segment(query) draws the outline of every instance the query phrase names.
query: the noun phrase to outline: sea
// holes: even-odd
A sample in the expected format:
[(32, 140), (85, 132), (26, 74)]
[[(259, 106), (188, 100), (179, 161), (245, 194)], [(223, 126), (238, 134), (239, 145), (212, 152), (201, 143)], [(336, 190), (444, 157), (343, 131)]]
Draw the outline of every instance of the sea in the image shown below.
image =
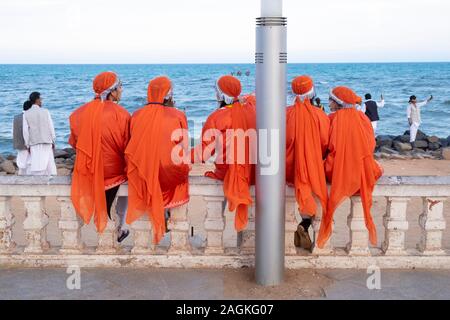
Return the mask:
[[(202, 125), (210, 113), (217, 108), (214, 86), (217, 79), (222, 75), (231, 74), (239, 75), (243, 88), (243, 93), (252, 93), (255, 89), (255, 64), (171, 64), (169, 65), (0, 65), (0, 154), (13, 153), (12, 144), (12, 125), (13, 117), (22, 111), (23, 104), (32, 91), (39, 91), (42, 95), (44, 106), (49, 109), (54, 122), (57, 138), (57, 148), (66, 148), (70, 130), (68, 118), (75, 109), (93, 98), (92, 81), (97, 74), (104, 71), (113, 71), (118, 73), (123, 83), (124, 92), (120, 104), (132, 113), (146, 103), (148, 81), (159, 75), (165, 75), (171, 78), (174, 85), (174, 97), (177, 107), (186, 112), (192, 137), (199, 138)], [(328, 111), (328, 93), (334, 86), (343, 85), (352, 87), (360, 96), (370, 92), (375, 100), (383, 94), (387, 105), (380, 111), (378, 134), (399, 135), (408, 129), (406, 110), (410, 95), (416, 95), (420, 101), (434, 95), (434, 101), (422, 109), (422, 129), (426, 134), (446, 137), (450, 135), (450, 63), (340, 63), (338, 64), (288, 64), (288, 82), (299, 75), (308, 74), (314, 78), (318, 95)], [(288, 105), (292, 103), (293, 97), (288, 83)]]

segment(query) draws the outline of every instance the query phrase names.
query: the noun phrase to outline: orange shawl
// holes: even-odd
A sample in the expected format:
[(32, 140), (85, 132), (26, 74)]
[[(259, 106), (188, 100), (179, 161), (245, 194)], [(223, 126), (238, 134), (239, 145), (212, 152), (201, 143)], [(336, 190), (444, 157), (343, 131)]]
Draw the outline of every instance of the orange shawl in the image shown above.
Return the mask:
[(313, 196), (313, 192), (318, 197), (322, 205), (324, 216), (327, 208), (328, 193), (324, 168), (323, 163), (323, 149), (326, 149), (327, 141), (323, 142), (321, 138), (324, 135), (328, 135), (329, 127), (329, 121), (327, 117), (323, 118), (318, 114), (319, 110), (312, 106), (308, 98), (303, 102), (297, 97), (294, 110), (295, 116), (295, 168), (294, 181), (296, 197), (300, 212), (305, 213), (311, 216), (315, 216), (317, 209), (317, 205)]
[(129, 202), (127, 216), (127, 225), (136, 221), (147, 212), (153, 225), (153, 229), (154, 243), (159, 243), (166, 232), (165, 225), (164, 203), (163, 194), (159, 180), (159, 174), (161, 157), (160, 150), (160, 136), (163, 123), (164, 107), (162, 103), (172, 87), (170, 80), (165, 77), (159, 77), (151, 81), (148, 88), (148, 105), (140, 111), (140, 116), (133, 119), (131, 139), (125, 152), (128, 163), (129, 195)]
[(377, 240), (376, 229), (371, 215), (372, 195), (376, 182), (382, 175), (381, 169), (374, 159), (373, 155), (375, 143), (372, 126), (364, 114), (353, 108), (346, 108), (337, 111), (333, 116), (331, 127), (330, 141), (329, 150), (330, 152), (325, 164), (327, 174), (331, 180), (331, 188), (326, 215), (323, 217), (317, 242), (319, 248), (322, 248), (328, 240), (332, 232), (332, 224), (334, 212), (343, 200), (347, 197), (351, 197), (359, 192), (361, 196), (364, 212), (365, 221), (369, 234), (370, 242), (376, 246)]
[(83, 220), (85, 224), (89, 224), (93, 216), (98, 232), (102, 233), (106, 227), (108, 217), (107, 213), (105, 193), (103, 159), (101, 137), (102, 139), (102, 128), (101, 123), (104, 106), (103, 98), (100, 100), (100, 95), (106, 92), (118, 83), (118, 79), (117, 75), (111, 72), (106, 72), (97, 76), (94, 81), (94, 90), (97, 94), (97, 98), (93, 101), (87, 104), (80, 120), (81, 125), (80, 134), (77, 140), (76, 149), (77, 154), (72, 178), (71, 197), (75, 210)]

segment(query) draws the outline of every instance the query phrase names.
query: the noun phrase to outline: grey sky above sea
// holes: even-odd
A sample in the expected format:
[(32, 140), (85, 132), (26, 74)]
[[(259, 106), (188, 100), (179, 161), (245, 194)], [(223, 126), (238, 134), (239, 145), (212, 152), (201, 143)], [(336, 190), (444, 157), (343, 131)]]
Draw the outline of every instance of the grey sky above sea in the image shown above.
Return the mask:
[[(2, 40), (0, 44), (0, 63), (209, 63), (224, 63), (253, 62), (255, 37), (255, 19), (259, 14), (259, 0), (164, 0), (131, 0), (127, 1), (111, 0), (17, 0), (13, 1), (0, 1), (0, 27), (2, 31)], [(284, 0), (284, 15), (288, 17), (288, 50), (290, 62), (319, 62), (450, 61), (450, 20), (448, 16), (450, 1), (440, 0), (318, 0), (312, 1)]]

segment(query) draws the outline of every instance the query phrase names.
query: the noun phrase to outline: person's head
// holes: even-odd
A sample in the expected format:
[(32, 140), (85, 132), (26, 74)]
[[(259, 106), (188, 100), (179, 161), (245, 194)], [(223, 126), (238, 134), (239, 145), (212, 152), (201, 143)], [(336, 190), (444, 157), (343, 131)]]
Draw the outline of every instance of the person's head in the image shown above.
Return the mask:
[(305, 75), (303, 75), (296, 78), (292, 81), (292, 90), (296, 97), (302, 101), (306, 100), (307, 99), (313, 100), (315, 96), (315, 91), (313, 79), (309, 76)]
[(216, 99), (218, 103), (219, 107), (233, 104), (239, 101), (239, 97), (241, 93), (242, 89), (241, 82), (236, 78), (232, 76), (227, 75), (227, 76), (220, 77), (216, 83)]
[(417, 99), (415, 95), (412, 95), (409, 100), (410, 105), (412, 103), (416, 103), (417, 101)]
[(318, 98), (315, 98), (316, 105), (319, 106), (321, 105), (321, 99), (317, 97)]
[(26, 111), (30, 109), (33, 105), (38, 105), (40, 108), (42, 105), (42, 100), (41, 96), (39, 92), (33, 92), (29, 95), (29, 99), (23, 104), (23, 108), (25, 112)]
[(148, 88), (148, 92), (147, 96), (148, 104), (158, 104), (167, 106), (172, 107), (174, 106), (173, 97), (173, 88), (171, 80), (168, 77), (162, 76), (152, 79), (149, 83)]
[(93, 88), (97, 99), (101, 99), (103, 101), (109, 100), (110, 101), (119, 102), (121, 99), (123, 89), (122, 88), (122, 83), (117, 74), (113, 72), (103, 72), (96, 76), (93, 82)]
[(330, 93), (329, 102), (330, 110), (335, 111), (346, 108), (350, 109), (351, 108), (355, 108), (356, 104), (361, 101), (361, 98), (351, 89), (347, 87), (342, 86), (334, 88)]
[(368, 94), (365, 94), (365, 99), (367, 100), (371, 100), (372, 98), (371, 94), (370, 93), (366, 93)]

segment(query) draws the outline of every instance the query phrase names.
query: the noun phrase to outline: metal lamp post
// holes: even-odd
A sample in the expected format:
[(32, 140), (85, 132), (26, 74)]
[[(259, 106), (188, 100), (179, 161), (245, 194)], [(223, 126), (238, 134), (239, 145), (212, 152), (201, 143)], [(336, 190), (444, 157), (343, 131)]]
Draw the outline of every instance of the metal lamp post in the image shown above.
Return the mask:
[[(257, 128), (259, 133), (258, 146), (259, 154), (256, 177), (256, 280), (258, 284), (265, 286), (271, 286), (281, 284), (284, 278), (285, 258), (285, 166), (286, 152), (285, 148), (286, 132), (286, 116), (285, 112), (286, 100), (287, 33), (287, 19), (282, 16), (282, 0), (261, 0), (261, 17), (257, 18), (256, 37), (256, 88), (257, 110)], [(262, 149), (278, 153), (277, 161), (268, 164), (261, 161), (261, 155)], [(275, 167), (277, 170), (268, 170), (268, 166)], [(267, 139), (261, 139), (261, 135), (266, 135)]]

